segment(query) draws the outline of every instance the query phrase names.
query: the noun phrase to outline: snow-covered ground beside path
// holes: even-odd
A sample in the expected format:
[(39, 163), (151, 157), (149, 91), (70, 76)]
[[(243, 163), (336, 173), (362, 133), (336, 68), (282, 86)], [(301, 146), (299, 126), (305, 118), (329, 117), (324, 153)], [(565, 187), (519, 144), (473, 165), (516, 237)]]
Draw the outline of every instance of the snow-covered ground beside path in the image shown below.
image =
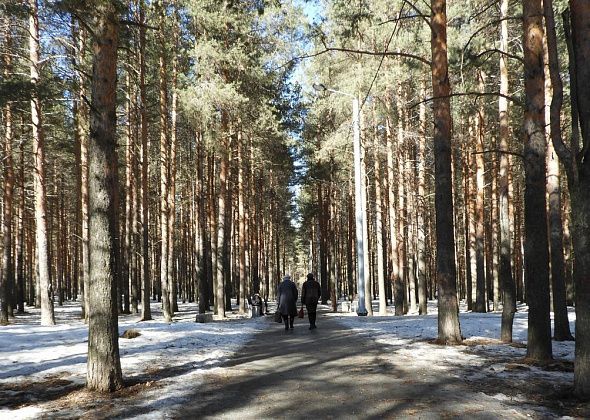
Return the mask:
[[(129, 411), (129, 405), (137, 404), (137, 413), (148, 412), (156, 413), (162, 408), (170, 409), (183, 402), (183, 391), (188, 385), (197, 386), (204, 372), (217, 368), (257, 332), (270, 324), (263, 318), (246, 319), (231, 315), (229, 319), (219, 322), (195, 323), (196, 308), (194, 304), (181, 304), (172, 324), (163, 323), (158, 303), (152, 303), (154, 321), (138, 322), (138, 315), (120, 316), (119, 325), (120, 334), (131, 329), (136, 330), (141, 334), (133, 339), (120, 338), (119, 343), (123, 375), (127, 383), (135, 384), (121, 394), (142, 393), (142, 397), (134, 401), (125, 399), (125, 408)], [(39, 312), (34, 308), (27, 308), (27, 314), (17, 316), (9, 326), (0, 327), (0, 418), (14, 419), (35, 418), (42, 414), (69, 417), (79, 417), (84, 411), (76, 411), (76, 405), (88, 405), (88, 397), (82, 389), (85, 382), (87, 353), (87, 326), (79, 320), (80, 313), (79, 304), (74, 303), (60, 307), (56, 306), (56, 327), (39, 327)], [(103, 404), (106, 417), (117, 412), (117, 400), (97, 398), (95, 405), (98, 410)], [(63, 411), (64, 405), (71, 405), (67, 411)]]
[[(513, 345), (507, 345), (500, 342), (501, 313), (477, 313), (467, 312), (465, 307), (461, 304), (460, 319), (461, 331), (465, 339), (463, 346), (442, 346), (434, 344), (437, 334), (437, 313), (436, 302), (429, 302), (427, 316), (409, 315), (401, 317), (393, 317), (393, 307), (388, 307), (388, 316), (378, 316), (377, 302), (374, 302), (374, 317), (359, 317), (354, 312), (343, 314), (330, 314), (342, 324), (362, 335), (383, 345), (391, 352), (393, 363), (409, 372), (424, 369), (430, 370), (433, 374), (446, 374), (465, 382), (500, 400), (509, 400), (522, 406), (532, 406), (541, 414), (546, 406), (561, 408), (565, 400), (571, 400), (569, 393), (573, 385), (573, 366), (575, 346), (574, 341), (560, 342), (552, 341), (554, 362), (544, 366), (531, 365), (525, 361), (527, 334), (527, 306), (520, 305), (515, 316), (513, 327)], [(569, 307), (570, 330), (575, 333), (575, 311)], [(572, 401), (573, 410), (580, 406)], [(583, 413), (590, 414), (589, 410), (582, 407)]]
[[(181, 305), (173, 323), (163, 323), (158, 303), (152, 303), (155, 321), (138, 322), (138, 315), (121, 316), (119, 322), (120, 333), (133, 328), (141, 334), (136, 338), (119, 340), (123, 375), (129, 386), (111, 396), (100, 396), (84, 391), (87, 344), (87, 326), (79, 320), (80, 309), (76, 303), (56, 308), (57, 327), (39, 327), (39, 312), (33, 308), (27, 308), (28, 314), (20, 315), (8, 326), (0, 328), (0, 418), (15, 419), (45, 417), (69, 418), (89, 415), (93, 418), (111, 418), (124, 413), (124, 417), (165, 418), (194, 395), (193, 390), (203, 382), (206, 373), (223, 372), (223, 363), (257, 333), (269, 328), (283, 330), (266, 317), (247, 320), (230, 313), (230, 319), (203, 324), (194, 323), (196, 308), (194, 304)], [(526, 353), (527, 325), (526, 307), (520, 307), (514, 322), (514, 345), (506, 345), (499, 342), (501, 313), (468, 314), (462, 306), (460, 317), (462, 333), (466, 338), (465, 345), (448, 347), (431, 344), (437, 335), (436, 302), (430, 302), (427, 316), (409, 315), (394, 318), (391, 307), (387, 316), (359, 317), (352, 313), (326, 313), (322, 316), (335, 317), (338, 322), (370, 340), (374, 340), (387, 350), (386, 357), (410, 378), (417, 372), (423, 372), (435, 379), (438, 374), (452, 376), (501, 401), (510, 401), (518, 406), (531, 407), (542, 416), (544, 407), (554, 408), (560, 404), (560, 397), (550, 396), (568, 389), (573, 382), (574, 342), (553, 342), (554, 366), (533, 366), (522, 361)], [(569, 312), (571, 327), (574, 333), (575, 313)], [(296, 328), (303, 328), (308, 320), (297, 320)], [(572, 411), (579, 416), (590, 415), (589, 411)], [(320, 316), (317, 332), (321, 335), (322, 328)], [(539, 401), (547, 397), (554, 402)]]

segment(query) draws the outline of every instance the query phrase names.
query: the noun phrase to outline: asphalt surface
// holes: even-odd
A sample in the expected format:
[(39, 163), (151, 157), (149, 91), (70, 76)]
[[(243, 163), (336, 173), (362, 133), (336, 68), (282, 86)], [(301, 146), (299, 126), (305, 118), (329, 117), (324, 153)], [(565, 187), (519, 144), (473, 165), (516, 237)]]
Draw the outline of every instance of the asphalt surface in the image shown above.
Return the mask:
[(275, 323), (259, 334), (229, 361), (224, 368), (205, 376), (205, 383), (195, 387), (193, 396), (183, 409), (170, 414), (172, 418), (273, 419), (349, 419), (418, 418), (425, 419), (454, 418), (485, 419), (538, 417), (532, 412), (518, 408), (471, 388), (455, 375), (429, 371), (428, 367), (413, 367), (410, 360), (403, 360), (395, 355), (395, 349), (385, 347), (339, 324), (336, 318), (318, 314), (317, 329), (310, 331), (306, 319), (296, 319), (295, 330), (285, 331), (282, 325)]

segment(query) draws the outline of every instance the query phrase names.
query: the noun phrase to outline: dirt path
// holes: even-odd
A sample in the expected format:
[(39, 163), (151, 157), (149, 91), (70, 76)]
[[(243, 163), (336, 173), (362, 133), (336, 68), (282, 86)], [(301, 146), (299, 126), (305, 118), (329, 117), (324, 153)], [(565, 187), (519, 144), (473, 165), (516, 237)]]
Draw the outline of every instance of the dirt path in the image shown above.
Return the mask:
[(193, 396), (183, 410), (170, 413), (172, 418), (219, 418), (236, 419), (285, 418), (294, 419), (325, 418), (397, 418), (401, 417), (424, 418), (538, 418), (551, 414), (539, 412), (487, 395), (449, 373), (433, 372), (427, 368), (417, 369), (407, 360), (395, 354), (395, 349), (388, 348), (362, 337), (338, 323), (336, 319), (319, 315), (317, 330), (309, 331), (306, 320), (297, 320), (294, 330), (287, 332), (278, 323), (261, 333), (228, 362), (225, 369), (205, 377), (205, 383), (194, 390)]

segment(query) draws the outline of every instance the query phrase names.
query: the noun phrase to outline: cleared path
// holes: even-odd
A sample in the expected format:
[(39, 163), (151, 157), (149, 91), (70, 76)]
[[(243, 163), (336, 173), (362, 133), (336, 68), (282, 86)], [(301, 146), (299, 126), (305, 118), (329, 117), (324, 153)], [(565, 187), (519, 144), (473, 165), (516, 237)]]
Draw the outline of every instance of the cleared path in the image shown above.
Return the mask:
[(482, 418), (513, 418), (539, 417), (539, 413), (513, 406), (482, 393), (454, 377), (402, 365), (395, 352), (357, 334), (338, 323), (336, 318), (318, 315), (318, 330), (308, 331), (307, 319), (296, 321), (295, 330), (286, 332), (282, 325), (275, 324), (260, 334), (227, 363), (226, 368), (205, 377), (205, 383), (194, 390), (194, 395), (182, 411), (171, 413), (173, 418), (212, 418), (245, 419), (286, 418), (290, 419), (331, 418)]

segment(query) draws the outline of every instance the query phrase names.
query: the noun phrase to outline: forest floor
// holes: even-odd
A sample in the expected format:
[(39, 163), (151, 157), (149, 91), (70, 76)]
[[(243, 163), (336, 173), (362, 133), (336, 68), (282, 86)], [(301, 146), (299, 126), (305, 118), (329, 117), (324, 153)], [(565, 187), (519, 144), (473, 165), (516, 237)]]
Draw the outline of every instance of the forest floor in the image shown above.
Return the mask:
[(120, 332), (133, 328), (140, 332), (140, 337), (120, 340), (123, 370), (128, 386), (112, 395), (92, 395), (83, 389), (86, 356), (85, 325), (76, 319), (75, 307), (58, 308), (58, 327), (41, 327), (33, 325), (39, 319), (35, 313), (20, 317), (15, 324), (0, 330), (0, 418), (241, 418), (513, 418), (590, 417), (590, 407), (570, 398), (573, 379), (573, 342), (553, 343), (554, 362), (544, 366), (531, 365), (525, 361), (526, 308), (520, 308), (515, 319), (515, 344), (507, 345), (498, 342), (500, 314), (460, 313), (462, 333), (467, 338), (464, 345), (449, 347), (436, 345), (436, 310), (433, 302), (428, 316), (380, 317), (358, 317), (351, 313), (330, 313), (323, 307), (316, 330), (308, 331), (307, 320), (296, 320), (295, 329), (287, 332), (268, 317), (241, 319), (233, 313), (227, 321), (198, 324), (194, 322), (194, 307), (184, 305), (172, 325), (155, 320), (139, 324), (133, 316), (122, 317)]

